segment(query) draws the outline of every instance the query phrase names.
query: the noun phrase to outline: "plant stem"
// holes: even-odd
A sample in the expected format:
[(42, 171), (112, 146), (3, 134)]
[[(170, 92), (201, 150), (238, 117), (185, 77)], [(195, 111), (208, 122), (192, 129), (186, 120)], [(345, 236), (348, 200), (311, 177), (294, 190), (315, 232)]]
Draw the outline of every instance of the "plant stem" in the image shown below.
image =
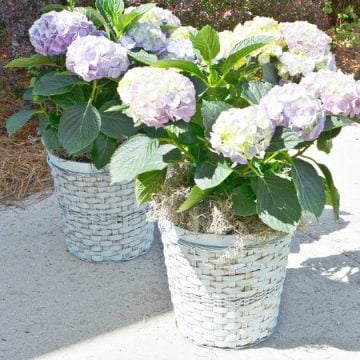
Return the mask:
[(195, 162), (197, 161), (195, 157), (191, 154), (188, 151), (188, 150), (177, 141), (176, 137), (174, 137), (172, 133), (166, 129), (165, 129), (170, 139), (169, 139), (172, 144), (176, 146), (179, 150), (187, 156), (191, 161)]
[(295, 155), (295, 157), (302, 155), (312, 144), (307, 144), (309, 145), (306, 145), (303, 149), (298, 151)]
[(92, 87), (92, 91), (89, 99), (88, 104), (91, 104), (95, 97), (96, 92), (97, 88), (97, 80), (94, 80), (93, 83)]
[(303, 155), (301, 155), (302, 157), (312, 161), (317, 164), (316, 160), (313, 159), (313, 158)]
[(248, 165), (251, 170), (259, 177), (263, 177), (261, 173), (253, 166), (251, 162), (249, 162)]
[(273, 159), (274, 158), (278, 155), (283, 152), (282, 148), (281, 150), (278, 150), (276, 151), (266, 159), (265, 160), (264, 162), (266, 163)]

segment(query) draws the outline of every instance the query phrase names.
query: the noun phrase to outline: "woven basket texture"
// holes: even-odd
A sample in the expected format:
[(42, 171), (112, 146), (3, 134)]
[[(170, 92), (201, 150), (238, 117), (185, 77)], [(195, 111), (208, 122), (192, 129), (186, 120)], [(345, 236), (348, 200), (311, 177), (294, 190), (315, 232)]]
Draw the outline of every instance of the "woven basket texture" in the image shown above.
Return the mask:
[(81, 164), (79, 168), (82, 172), (75, 172), (76, 163), (63, 161), (50, 154), (48, 161), (53, 176), (57, 200), (62, 213), (66, 245), (70, 253), (82, 260), (94, 262), (110, 262), (129, 260), (137, 257), (147, 252), (152, 244), (154, 224), (146, 222), (146, 206), (137, 207), (134, 191), (135, 183), (131, 182), (111, 185), (108, 171), (98, 171), (89, 165), (93, 171), (83, 171), (85, 164)]
[[(180, 228), (167, 221), (160, 221), (159, 226), (161, 232), (170, 289), (177, 325), (184, 336), (199, 345), (213, 347), (232, 349), (238, 349), (250, 346), (262, 341), (269, 337), (276, 326), (282, 290), (286, 272), (287, 261), (291, 235), (271, 236), (260, 239), (253, 235), (240, 238), (228, 235), (212, 235), (196, 234)], [(209, 238), (208, 244), (203, 240)]]

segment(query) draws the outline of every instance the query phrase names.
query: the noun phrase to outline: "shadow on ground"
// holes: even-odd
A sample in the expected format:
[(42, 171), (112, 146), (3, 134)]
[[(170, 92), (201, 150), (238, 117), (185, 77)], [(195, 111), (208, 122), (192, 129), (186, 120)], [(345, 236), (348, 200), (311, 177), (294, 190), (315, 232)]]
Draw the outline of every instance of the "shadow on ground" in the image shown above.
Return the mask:
[[(66, 252), (58, 213), (52, 197), (25, 210), (0, 214), (1, 235), (0, 240), (0, 345), (0, 359), (9, 360), (30, 359), (130, 325), (145, 319), (144, 326), (151, 326), (151, 318), (172, 310), (161, 246), (157, 235), (154, 245), (149, 253), (135, 260), (119, 264), (96, 265), (80, 261)], [(288, 269), (278, 326), (272, 338), (259, 347), (282, 349), (310, 346), (316, 347), (329, 346), (350, 351), (360, 351), (360, 252), (354, 251), (326, 257), (310, 258), (302, 263), (301, 267)], [(303, 237), (295, 238), (293, 251), (298, 252)], [(30, 216), (34, 210), (43, 215), (36, 221)], [(165, 322), (162, 326), (173, 329), (173, 319), (171, 324)], [(338, 223), (338, 230), (346, 226), (346, 221)]]
[(300, 253), (300, 244), (309, 244), (319, 240), (323, 236), (325, 236), (339, 231), (343, 229), (349, 225), (349, 221), (344, 220), (344, 216), (351, 215), (347, 212), (343, 211), (340, 212), (340, 219), (335, 219), (333, 211), (331, 208), (325, 208), (321, 216), (318, 220), (314, 217), (305, 217), (297, 233), (301, 238), (301, 242), (296, 240), (296, 236), (294, 241), (292, 241), (291, 248), (291, 253)]
[(304, 346), (322, 347), (326, 345), (349, 351), (360, 351), (360, 251), (352, 251), (341, 254), (324, 257), (311, 258), (302, 263), (303, 268), (288, 269), (282, 300), (282, 306), (278, 326), (272, 338), (260, 346), (282, 349), (286, 349)]
[[(132, 261), (114, 264), (94, 264), (81, 261), (66, 252), (59, 214), (53, 196), (24, 210), (12, 210), (0, 213), (0, 358), (5, 360), (28, 359), (121, 328), (171, 309), (171, 304), (160, 241), (157, 235), (151, 249), (148, 253)], [(42, 218), (34, 219), (33, 213), (40, 213)]]

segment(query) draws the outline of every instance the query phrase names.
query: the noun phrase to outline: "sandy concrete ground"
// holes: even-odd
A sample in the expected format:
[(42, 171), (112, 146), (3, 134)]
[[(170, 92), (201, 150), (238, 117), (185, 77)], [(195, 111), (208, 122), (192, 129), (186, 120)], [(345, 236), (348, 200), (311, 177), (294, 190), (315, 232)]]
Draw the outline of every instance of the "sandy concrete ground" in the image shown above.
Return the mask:
[(335, 143), (333, 156), (319, 156), (334, 170), (335, 180), (342, 194), (341, 221), (334, 222), (330, 209), (326, 209), (319, 223), (311, 226), (305, 234), (299, 232), (293, 241), (278, 326), (272, 338), (254, 348), (240, 351), (225, 351), (200, 348), (183, 339), (176, 329), (168, 288), (160, 241), (157, 235), (154, 246), (149, 253), (134, 261), (118, 264), (95, 265), (79, 261), (66, 252), (61, 231), (60, 215), (53, 196), (23, 209), (0, 209), (0, 360), (34, 359), (45, 360), (186, 360), (279, 359), (301, 360), (314, 359), (360, 359), (360, 172), (358, 156), (360, 152), (360, 126), (346, 127)]

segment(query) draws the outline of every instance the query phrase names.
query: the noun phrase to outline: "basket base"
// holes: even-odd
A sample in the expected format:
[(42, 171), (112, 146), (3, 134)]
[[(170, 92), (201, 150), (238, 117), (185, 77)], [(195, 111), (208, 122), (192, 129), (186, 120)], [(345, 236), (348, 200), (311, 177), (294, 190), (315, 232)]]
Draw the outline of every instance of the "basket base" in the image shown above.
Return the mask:
[(175, 320), (176, 325), (179, 331), (184, 338), (188, 341), (197, 346), (210, 349), (217, 349), (229, 351), (236, 351), (254, 347), (255, 346), (266, 341), (271, 338), (276, 328), (277, 324), (275, 324), (274, 328), (270, 331), (269, 331), (267, 335), (245, 345), (238, 345), (233, 347), (229, 346), (221, 346), (206, 344), (206, 342), (199, 342), (192, 338), (188, 336), (184, 332), (179, 329), (177, 325), (177, 321)]
[(145, 233), (142, 238), (136, 238), (136, 246), (130, 247), (125, 247), (121, 249), (116, 245), (106, 247), (101, 251), (93, 251), (88, 249), (90, 248), (86, 246), (82, 246), (82, 244), (77, 242), (73, 242), (67, 238), (65, 242), (67, 247), (68, 252), (75, 257), (80, 260), (92, 263), (110, 263), (128, 261), (136, 258), (147, 253), (151, 247), (153, 242), (154, 238), (153, 234), (154, 228), (152, 224), (147, 224), (147, 228)]
[(121, 255), (111, 256), (113, 257), (98, 255), (90, 256), (90, 257), (78, 252), (71, 250), (71, 248), (67, 247), (67, 251), (73, 256), (80, 260), (90, 263), (112, 263), (128, 261), (132, 260), (149, 252), (153, 242), (153, 240), (151, 240), (148, 244), (139, 251), (136, 253)]
[(252, 343), (247, 344), (247, 345), (232, 347), (226, 347), (216, 346), (199, 343), (192, 339), (186, 336), (185, 334), (181, 333), (184, 338), (189, 341), (193, 344), (197, 346), (209, 349), (216, 349), (228, 351), (237, 351), (254, 347), (255, 346), (268, 340), (273, 335), (274, 331), (274, 329), (272, 332), (265, 336)]

